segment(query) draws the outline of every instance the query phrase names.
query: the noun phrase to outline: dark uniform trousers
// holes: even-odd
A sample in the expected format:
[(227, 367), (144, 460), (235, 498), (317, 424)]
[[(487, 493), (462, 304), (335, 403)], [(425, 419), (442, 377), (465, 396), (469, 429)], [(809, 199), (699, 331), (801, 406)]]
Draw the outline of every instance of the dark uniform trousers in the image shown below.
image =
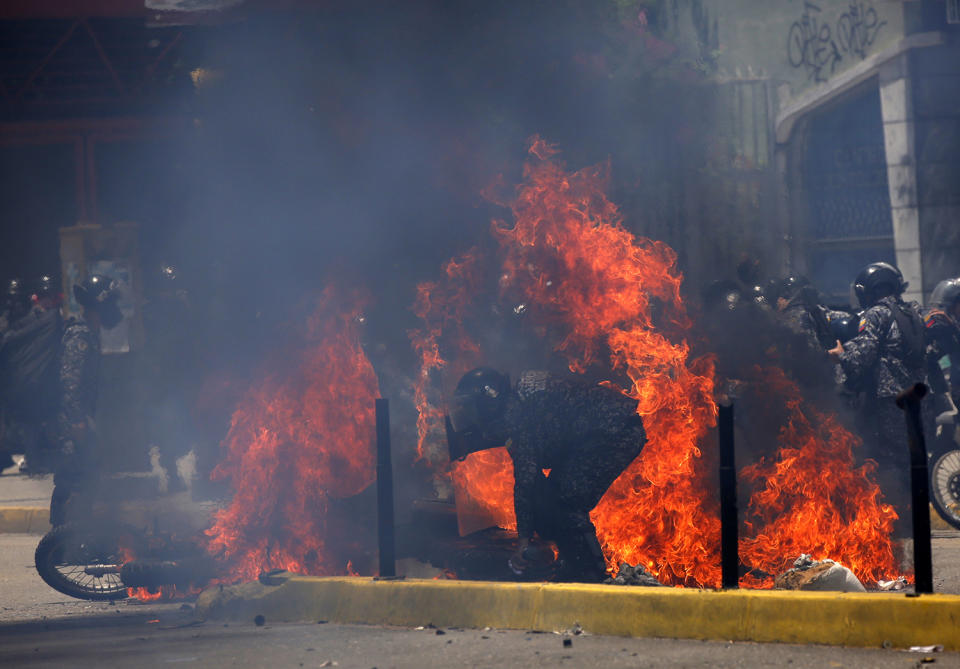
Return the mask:
[(556, 465), (547, 476), (539, 475), (537, 485), (534, 524), (538, 536), (556, 543), (562, 562), (559, 580), (592, 581), (602, 580), (606, 573), (605, 561), (590, 514), (610, 486), (641, 452), (644, 438), (631, 430), (622, 436), (599, 434), (586, 440), (582, 452), (597, 454), (596, 458), (570, 458)]

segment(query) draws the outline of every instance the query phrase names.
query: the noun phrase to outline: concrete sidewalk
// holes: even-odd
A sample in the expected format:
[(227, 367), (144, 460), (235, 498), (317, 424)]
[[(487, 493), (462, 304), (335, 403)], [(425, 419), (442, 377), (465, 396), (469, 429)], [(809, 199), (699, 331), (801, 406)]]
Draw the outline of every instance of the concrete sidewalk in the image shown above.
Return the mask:
[(53, 476), (31, 477), (20, 474), (16, 465), (3, 471), (0, 475), (0, 533), (25, 533), (41, 535), (49, 531), (49, 507), (53, 486)]

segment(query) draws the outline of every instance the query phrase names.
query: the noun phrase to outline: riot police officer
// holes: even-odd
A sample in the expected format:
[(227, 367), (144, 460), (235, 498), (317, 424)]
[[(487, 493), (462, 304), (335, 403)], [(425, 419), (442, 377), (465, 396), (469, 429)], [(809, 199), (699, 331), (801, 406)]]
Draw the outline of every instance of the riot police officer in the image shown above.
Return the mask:
[(565, 379), (543, 371), (524, 371), (513, 388), (507, 376), (489, 368), (479, 368), (465, 374), (456, 388), (447, 425), (448, 439), (453, 461), (475, 451), (506, 445), (514, 466), (514, 501), (520, 545), (510, 562), (515, 572), (522, 573), (527, 565), (527, 550), (538, 538), (556, 543), (561, 564), (557, 579), (576, 581), (601, 581), (605, 576), (606, 566), (590, 513), (609, 487), (640, 453), (647, 440), (636, 402), (613, 388)]
[(909, 463), (905, 422), (901, 411), (896, 407), (895, 398), (903, 389), (926, 379), (926, 350), (923, 325), (917, 304), (904, 302), (901, 297), (907, 286), (899, 269), (885, 262), (875, 262), (864, 267), (856, 277), (853, 288), (861, 308), (865, 310), (860, 318), (857, 335), (845, 343), (839, 342), (829, 353), (839, 361), (848, 389), (862, 395), (861, 416), (867, 454), (879, 463), (878, 477), (886, 497), (896, 507), (901, 520), (896, 531), (905, 536), (903, 524), (909, 499)]
[[(0, 305), (0, 356), (2, 354), (7, 333), (12, 330), (16, 322), (26, 314), (29, 308), (25, 300), (23, 282), (19, 279), (15, 278), (8, 281)], [(13, 444), (11, 420), (9, 416), (9, 409), (4, 401), (0, 406), (0, 471), (12, 466), (14, 462), (12, 455), (16, 448)]]
[(118, 306), (119, 288), (118, 283), (106, 276), (94, 275), (73, 287), (74, 297), (83, 309), (83, 317), (73, 316), (65, 322), (62, 336), (59, 366), (59, 402), (56, 431), (59, 450), (59, 461), (55, 466), (54, 487), (50, 510), (50, 522), (54, 527), (66, 521), (66, 505), (69, 498), (83, 483), (96, 475), (96, 448), (94, 436), (94, 417), (98, 392), (100, 352), (100, 329), (112, 329), (122, 321), (123, 315)]
[[(927, 344), (929, 381), (937, 404), (936, 411), (938, 415), (948, 414), (955, 417), (957, 410), (955, 404), (960, 388), (960, 278), (952, 278), (939, 282), (932, 292), (929, 308), (924, 312), (924, 321)], [(939, 362), (948, 355), (950, 362), (950, 381), (948, 385)]]
[(9, 329), (20, 319), (29, 312), (29, 301), (25, 292), (23, 280), (15, 278), (8, 281), (3, 297), (3, 302), (0, 306), (0, 336)]
[(827, 350), (833, 347), (837, 339), (845, 340), (850, 338), (842, 335), (851, 316), (846, 312), (826, 308), (820, 302), (820, 296), (817, 290), (806, 277), (799, 275), (790, 275), (773, 285), (771, 300), (775, 303), (780, 322), (793, 332), (806, 338), (811, 348), (817, 351)]

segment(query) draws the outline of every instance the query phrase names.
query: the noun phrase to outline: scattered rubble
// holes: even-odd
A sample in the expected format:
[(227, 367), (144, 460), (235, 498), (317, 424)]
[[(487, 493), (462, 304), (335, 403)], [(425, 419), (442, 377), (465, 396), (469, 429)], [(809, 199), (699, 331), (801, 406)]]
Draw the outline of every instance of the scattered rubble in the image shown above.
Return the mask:
[(901, 591), (906, 589), (909, 585), (905, 577), (901, 576), (896, 579), (887, 581), (882, 580), (877, 583), (879, 591)]
[(913, 646), (909, 647), (908, 652), (924, 653), (942, 652), (944, 648), (942, 645), (937, 644), (938, 645), (918, 646)]
[(813, 560), (809, 554), (802, 554), (794, 563), (794, 567), (776, 577), (774, 584), (775, 589), (821, 591), (866, 592), (865, 588), (856, 576), (846, 567), (832, 560)]
[(617, 574), (615, 577), (607, 579), (603, 582), (608, 584), (638, 586), (664, 586), (642, 565), (633, 566), (626, 563), (621, 563)]

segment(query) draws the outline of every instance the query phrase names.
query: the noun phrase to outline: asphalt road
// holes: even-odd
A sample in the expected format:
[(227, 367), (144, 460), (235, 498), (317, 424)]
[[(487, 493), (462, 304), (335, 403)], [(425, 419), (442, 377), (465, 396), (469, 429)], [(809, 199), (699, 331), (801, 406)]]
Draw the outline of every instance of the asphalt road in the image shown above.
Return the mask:
[(63, 595), (46, 585), (36, 572), (33, 561), (33, 555), (40, 537), (36, 535), (20, 534), (0, 534), (0, 624), (16, 621), (41, 621), (59, 618), (72, 618), (103, 614), (116, 615), (134, 611), (153, 612), (178, 609), (181, 603), (171, 604), (144, 604), (134, 600), (124, 600), (114, 603), (83, 601)]
[[(918, 666), (960, 667), (960, 653), (912, 653), (900, 650), (842, 648), (657, 639), (631, 639), (582, 635), (574, 636), (498, 630), (406, 629), (334, 624), (245, 624), (195, 621), (191, 603), (144, 604), (134, 601), (111, 603), (84, 602), (59, 595), (41, 581), (32, 567), (32, 553), (39, 537), (28, 535), (0, 535), (0, 590), (3, 596), (0, 617), (0, 667), (167, 667), (173, 665), (205, 667), (356, 667), (360, 668), (545, 666), (556, 667), (867, 667), (911, 669)], [(952, 553), (960, 557), (960, 538), (939, 539)]]
[(960, 653), (915, 653), (894, 650), (690, 641), (540, 634), (519, 631), (436, 629), (414, 630), (351, 625), (297, 624), (272, 625), (195, 623), (186, 611), (152, 617), (140, 615), (104, 619), (99, 617), (0, 627), (0, 667), (99, 667), (108, 668), (189, 666), (206, 667), (333, 667), (366, 669), (456, 667), (735, 667), (858, 667), (911, 669), (917, 666), (960, 667)]

